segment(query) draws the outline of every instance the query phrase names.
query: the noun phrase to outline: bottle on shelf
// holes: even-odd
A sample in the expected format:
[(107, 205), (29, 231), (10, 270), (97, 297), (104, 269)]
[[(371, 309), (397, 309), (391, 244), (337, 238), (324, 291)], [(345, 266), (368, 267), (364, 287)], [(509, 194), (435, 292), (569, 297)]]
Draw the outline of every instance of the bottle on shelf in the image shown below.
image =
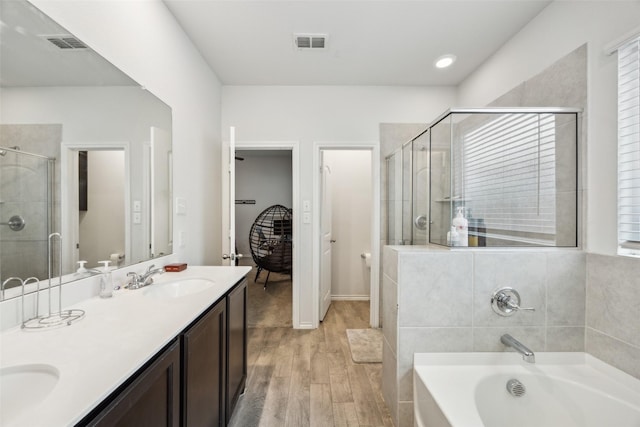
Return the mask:
[(447, 232), (447, 245), (450, 246), (459, 246), (460, 244), (460, 237), (458, 232), (457, 231), (455, 226), (451, 226), (451, 228), (449, 232)]
[(486, 225), (484, 219), (480, 218), (478, 221), (477, 231), (478, 235), (478, 246), (483, 247), (487, 246), (486, 245)]
[(457, 209), (457, 214), (453, 219), (452, 223), (456, 230), (459, 236), (459, 243), (457, 246), (468, 247), (468, 222), (464, 215), (464, 207), (460, 205)]

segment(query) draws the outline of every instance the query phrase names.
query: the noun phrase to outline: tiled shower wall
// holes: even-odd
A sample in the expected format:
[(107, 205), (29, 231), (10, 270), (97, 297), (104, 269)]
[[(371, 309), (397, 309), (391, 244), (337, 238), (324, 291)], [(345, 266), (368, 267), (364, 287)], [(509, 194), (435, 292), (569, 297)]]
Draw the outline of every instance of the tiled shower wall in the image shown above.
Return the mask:
[[(383, 330), (384, 336), (383, 359), (383, 395), (390, 408), (396, 426), (413, 426), (413, 401), (412, 376), (413, 354), (417, 352), (445, 352), (504, 351), (499, 336), (508, 332), (535, 351), (584, 351), (585, 347), (586, 256), (582, 251), (569, 249), (543, 250), (450, 250), (437, 247), (421, 248), (386, 246), (383, 255)], [(494, 313), (489, 303), (493, 290), (509, 285), (519, 291), (523, 306), (534, 307), (535, 312), (519, 312), (510, 317), (501, 317)]]
[(586, 312), (586, 351), (598, 358), (640, 379), (640, 259), (625, 257), (588, 254), (586, 275), (587, 287)]
[[(415, 137), (426, 128), (427, 124), (425, 123), (402, 124), (396, 123), (381, 123), (379, 127), (380, 135), (380, 186), (381, 192), (380, 199), (380, 246), (381, 248), (388, 243), (388, 222), (396, 220), (389, 217), (389, 204), (404, 203), (402, 200), (391, 200), (388, 190), (388, 176), (387, 172), (386, 157), (390, 155), (395, 151), (401, 149), (402, 145)], [(379, 306), (380, 318), (380, 324), (382, 321), (382, 311), (385, 304), (382, 296), (384, 295), (380, 294)], [(379, 273), (379, 277), (382, 277), (382, 251), (380, 252)]]

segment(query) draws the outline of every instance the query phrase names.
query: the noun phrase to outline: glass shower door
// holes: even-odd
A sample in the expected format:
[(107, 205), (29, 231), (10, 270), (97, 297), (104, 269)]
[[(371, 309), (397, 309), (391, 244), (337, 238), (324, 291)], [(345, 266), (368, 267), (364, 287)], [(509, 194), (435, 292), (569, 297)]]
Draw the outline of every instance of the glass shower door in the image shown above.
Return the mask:
[(402, 221), (402, 245), (412, 245), (413, 227), (413, 209), (412, 205), (413, 187), (412, 156), (412, 141), (404, 144), (402, 148)]
[(412, 241), (414, 245), (425, 245), (428, 243), (429, 231), (429, 132), (428, 130), (415, 138), (412, 143), (413, 195), (412, 209), (413, 221), (412, 228), (413, 232)]
[(386, 158), (387, 172), (387, 244), (392, 245), (397, 245), (402, 244), (402, 205), (402, 152), (399, 150)]
[[(0, 281), (4, 282), (8, 277), (19, 277), (23, 279), (30, 277), (44, 279), (48, 277), (47, 254), (48, 238), (52, 225), (52, 190), (53, 160), (42, 156), (20, 151), (18, 147), (0, 147)], [(13, 286), (19, 282), (13, 281), (6, 286)]]

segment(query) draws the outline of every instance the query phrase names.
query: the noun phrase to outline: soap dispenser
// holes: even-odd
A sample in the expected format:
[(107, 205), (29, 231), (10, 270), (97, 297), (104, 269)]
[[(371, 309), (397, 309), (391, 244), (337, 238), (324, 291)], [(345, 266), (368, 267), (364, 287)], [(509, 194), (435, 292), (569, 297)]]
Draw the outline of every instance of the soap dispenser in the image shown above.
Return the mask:
[(109, 298), (113, 296), (113, 290), (114, 290), (111, 271), (109, 267), (110, 261), (106, 260), (107, 261), (99, 261), (100, 264), (103, 264), (102, 273), (100, 279), (100, 294), (99, 294), (101, 298)]
[(76, 274), (81, 275), (89, 273), (85, 266), (85, 264), (88, 262), (84, 260), (79, 260), (81, 261), (77, 261), (77, 263), (79, 266), (76, 272)]
[(458, 233), (459, 237), (459, 241), (458, 246), (468, 247), (468, 222), (464, 215), (464, 208), (465, 207), (461, 206), (457, 208), (457, 214), (453, 219), (452, 223)]

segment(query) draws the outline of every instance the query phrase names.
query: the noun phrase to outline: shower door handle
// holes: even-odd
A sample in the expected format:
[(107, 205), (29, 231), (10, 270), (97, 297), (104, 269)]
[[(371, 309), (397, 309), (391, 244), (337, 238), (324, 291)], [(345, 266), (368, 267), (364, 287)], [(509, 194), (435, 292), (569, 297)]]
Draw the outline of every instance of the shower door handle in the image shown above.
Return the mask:
[(21, 216), (17, 215), (15, 215), (10, 218), (8, 222), (6, 222), (0, 223), (0, 225), (8, 225), (11, 230), (16, 231), (20, 231), (24, 228), (26, 224), (24, 220)]

